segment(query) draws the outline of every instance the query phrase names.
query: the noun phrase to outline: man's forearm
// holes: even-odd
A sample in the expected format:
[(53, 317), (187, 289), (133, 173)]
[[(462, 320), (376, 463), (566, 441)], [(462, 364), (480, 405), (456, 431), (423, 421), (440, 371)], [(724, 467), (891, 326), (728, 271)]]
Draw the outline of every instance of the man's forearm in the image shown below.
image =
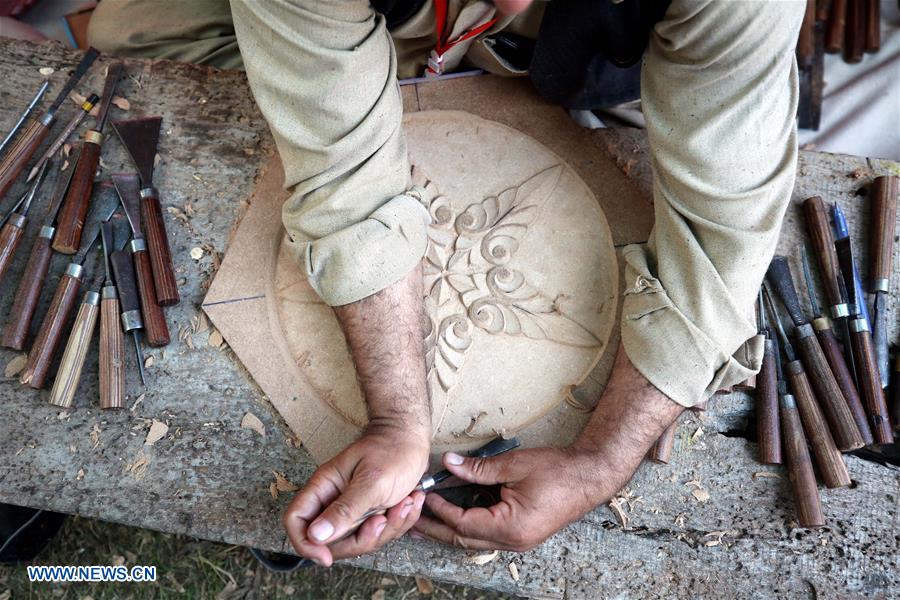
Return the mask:
[(369, 430), (398, 430), (425, 440), (429, 439), (431, 429), (430, 402), (427, 393), (422, 326), (423, 312), (421, 266), (417, 267), (402, 279), (381, 291), (360, 301), (334, 308), (348, 343), (362, 390), (367, 403), (369, 418)]
[[(636, 370), (620, 344), (612, 374), (589, 422), (573, 446), (577, 451), (589, 457), (589, 461), (597, 463), (597, 471), (603, 472), (605, 479), (620, 480), (622, 485), (627, 482), (649, 448), (684, 409), (661, 392)], [(596, 502), (603, 502), (609, 498), (598, 498)]]

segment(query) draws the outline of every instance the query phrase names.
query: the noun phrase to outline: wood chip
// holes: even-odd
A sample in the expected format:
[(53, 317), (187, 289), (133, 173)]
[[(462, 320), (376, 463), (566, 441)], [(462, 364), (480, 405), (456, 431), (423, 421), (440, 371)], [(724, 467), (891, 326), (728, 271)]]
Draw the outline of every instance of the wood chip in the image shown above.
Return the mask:
[(47, 77), (55, 73), (55, 69), (54, 69), (50, 67), (42, 67), (39, 69), (39, 73), (44, 76)]
[(427, 595), (431, 595), (434, 591), (434, 587), (432, 582), (428, 579), (422, 576), (416, 575), (415, 578), (416, 585), (420, 594)]
[(469, 425), (465, 429), (463, 433), (468, 436), (472, 436), (474, 432), (476, 426), (480, 419), (488, 414), (486, 411), (480, 411), (477, 415), (471, 417), (471, 421)]
[(170, 206), (166, 210), (178, 220), (186, 224), (189, 222), (188, 217), (179, 208)]
[(68, 160), (65, 160), (61, 166), (60, 171), (63, 172), (67, 170), (69, 168), (70, 164)]
[(151, 460), (141, 451), (133, 463), (128, 463), (125, 468), (125, 473), (130, 473), (137, 480), (143, 479)]
[(701, 503), (705, 503), (710, 499), (710, 495), (708, 491), (702, 488), (696, 488), (691, 492), (694, 497)]
[(780, 474), (776, 472), (772, 471), (762, 471), (760, 472), (756, 472), (752, 474), (752, 479), (767, 478), (771, 478), (780, 479), (782, 478)]
[(130, 409), (131, 412), (134, 412), (139, 405), (144, 401), (146, 394), (141, 393), (137, 398), (133, 404)]
[(223, 337), (219, 331), (214, 328), (210, 333), (208, 339), (208, 345), (212, 347), (217, 349), (221, 347), (224, 342)]
[(6, 365), (4, 373), (5, 378), (12, 378), (19, 374), (24, 368), (27, 363), (27, 355), (23, 354), (20, 354), (13, 357)]
[(163, 422), (153, 418), (151, 425), (144, 443), (145, 446), (149, 446), (154, 444), (161, 439), (167, 434), (169, 427)]
[(113, 555), (111, 560), (111, 564), (114, 566), (121, 566), (125, 564), (125, 557), (121, 555)]
[(628, 527), (629, 518), (623, 508), (623, 499), (619, 497), (615, 497), (609, 501), (609, 506), (614, 512), (618, 518), (623, 529)]
[(99, 447), (100, 443), (100, 437), (101, 431), (100, 427), (98, 423), (94, 423), (94, 424), (90, 433), (90, 438), (92, 442), (92, 448), (95, 449)]
[(76, 475), (76, 480), (83, 480), (85, 475), (85, 472), (83, 468), (80, 468)]
[(704, 435), (704, 431), (703, 431), (702, 427), (698, 427), (697, 429), (692, 435), (690, 439), (691, 443), (695, 443), (698, 439)]
[(264, 425), (259, 418), (249, 411), (243, 417), (240, 425), (242, 429), (249, 429), (255, 431), (262, 437), (266, 437), (266, 430)]
[(199, 261), (204, 255), (204, 250), (199, 247), (195, 247), (190, 250), (190, 255), (193, 260)]
[(62, 148), (62, 150), (63, 156), (68, 157), (70, 154), (72, 147), (72, 145), (68, 143), (65, 143)]
[(507, 565), (511, 576), (514, 581), (518, 582), (520, 578), (518, 568), (515, 562), (511, 562)]
[(495, 551), (466, 558), (465, 561), (468, 564), (478, 565), (479, 566), (484, 565), (492, 561), (499, 555), (499, 551), (495, 549)]
[(370, 600), (385, 600), (386, 596), (386, 590), (382, 589), (378, 589), (370, 595)]
[(130, 111), (130, 102), (126, 99), (122, 97), (118, 96), (113, 96), (111, 103), (118, 107), (120, 109), (124, 111)]
[(273, 470), (275, 477), (275, 483), (276, 487), (279, 492), (293, 492), (299, 490), (300, 488), (292, 483), (286, 478), (284, 474)]
[(277, 500), (278, 496), (278, 491), (277, 486), (275, 482), (271, 482), (269, 486), (269, 491), (272, 497), (272, 498)]
[(149, 355), (145, 358), (144, 365), (145, 369), (150, 368), (152, 367), (155, 361), (154, 357), (153, 355)]

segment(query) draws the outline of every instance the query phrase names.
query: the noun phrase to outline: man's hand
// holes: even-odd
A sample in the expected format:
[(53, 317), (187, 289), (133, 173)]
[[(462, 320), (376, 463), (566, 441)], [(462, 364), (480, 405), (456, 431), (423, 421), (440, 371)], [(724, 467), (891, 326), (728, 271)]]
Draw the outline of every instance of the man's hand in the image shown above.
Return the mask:
[(624, 482), (598, 479), (598, 465), (592, 463), (589, 456), (572, 449), (541, 448), (516, 451), (490, 458), (464, 458), (453, 453), (444, 454), (444, 466), (460, 479), (471, 483), (485, 485), (503, 484), (500, 502), (488, 508), (463, 509), (445, 500), (435, 493), (428, 494), (426, 504), (438, 519), (423, 516), (415, 525), (412, 537), (423, 536), (436, 541), (469, 549), (494, 549), (525, 551), (535, 547), (564, 526), (578, 519), (617, 491)]
[(546, 448), (516, 451), (488, 459), (471, 459), (448, 453), (443, 460), (445, 467), (458, 477), (468, 482), (487, 485), (502, 484), (501, 501), (490, 508), (462, 509), (433, 494), (428, 495), (425, 503), (438, 519), (422, 517), (414, 528), (414, 533), (448, 544), (475, 549), (499, 549), (523, 551), (533, 548), (561, 528), (609, 499), (628, 482), (650, 446), (684, 409), (666, 397), (634, 368), (620, 345), (611, 377), (590, 421), (574, 445), (564, 449)]
[(418, 520), (425, 496), (422, 492), (411, 493), (427, 468), (428, 445), (409, 441), (400, 431), (395, 436), (383, 431), (366, 434), (319, 468), (293, 500), (284, 514), (283, 521), (296, 553), (329, 567), (335, 560), (372, 552), (384, 544), (403, 535)]

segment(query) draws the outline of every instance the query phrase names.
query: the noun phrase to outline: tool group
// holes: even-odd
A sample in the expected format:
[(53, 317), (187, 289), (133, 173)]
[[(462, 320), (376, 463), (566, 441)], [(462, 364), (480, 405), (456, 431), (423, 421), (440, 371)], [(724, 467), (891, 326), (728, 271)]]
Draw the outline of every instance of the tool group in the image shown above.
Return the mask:
[[(894, 430), (900, 423), (900, 375), (893, 376), (892, 416), (887, 409), (891, 378), (887, 307), (894, 247), (898, 181), (895, 176), (876, 177), (867, 194), (872, 217), (869, 277), (865, 288), (855, 261), (847, 221), (838, 203), (829, 206), (819, 197), (808, 198), (802, 205), (827, 303), (827, 311), (820, 305), (808, 251), (802, 247), (801, 268), (810, 311), (804, 311), (796, 289), (793, 271), (786, 256), (775, 256), (767, 272), (758, 304), (759, 332), (765, 336), (765, 355), (756, 386), (756, 413), (760, 463), (786, 465), (793, 489), (798, 523), (805, 528), (825, 525), (813, 463), (827, 488), (842, 488), (852, 485), (843, 454), (867, 447), (894, 443)], [(873, 305), (870, 313), (864, 288), (872, 295)], [(776, 305), (780, 304), (788, 318), (783, 318)]]
[[(163, 308), (180, 302), (158, 190), (153, 186), (153, 173), (162, 118), (150, 117), (110, 122), (113, 130), (130, 155), (136, 172), (112, 174), (109, 181), (97, 180), (106, 125), (116, 87), (125, 73), (121, 61), (108, 64), (102, 94), (90, 94), (33, 165), (29, 164), (50, 133), (65, 100), (100, 54), (93, 48), (86, 53), (48, 109), (38, 117), (29, 118), (50, 85), (46, 80), (0, 147), (0, 208), (6, 202), (9, 190), (30, 165), (26, 181), (31, 187), (4, 212), (0, 211), (0, 285), (11, 290), (11, 264), (22, 259), (25, 265), (4, 324), (0, 322), (0, 346), (28, 353), (19, 382), (35, 389), (45, 388), (60, 355), (49, 397), (51, 405), (71, 408), (99, 320), (99, 407), (123, 408), (125, 400), (125, 335), (131, 337), (141, 384), (145, 386), (143, 343), (156, 347), (168, 345), (170, 338)], [(27, 259), (17, 253), (26, 236), (29, 212), (45, 204)], [(56, 276), (60, 277), (45, 315), (37, 315), (45, 287)], [(54, 253), (73, 257), (61, 273), (50, 273)], [(79, 143), (67, 143), (88, 115), (96, 115)], [(48, 192), (52, 172), (57, 175), (52, 191)]]

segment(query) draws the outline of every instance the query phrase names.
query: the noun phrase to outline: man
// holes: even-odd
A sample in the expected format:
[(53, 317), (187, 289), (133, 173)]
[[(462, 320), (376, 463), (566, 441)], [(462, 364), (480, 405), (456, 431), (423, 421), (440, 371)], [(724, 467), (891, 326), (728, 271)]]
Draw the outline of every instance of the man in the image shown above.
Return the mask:
[[(545, 5), (524, 0), (496, 0), (495, 6), (473, 0), (380, 1), (386, 17), (374, 11), (368, 0), (232, 0), (230, 8), (210, 0), (164, 11), (157, 5), (132, 29), (114, 15), (148, 0), (103, 1), (91, 26), (92, 42), (114, 53), (164, 56), (236, 67), (242, 58), (253, 93), (271, 128), (284, 164), (286, 185), (294, 190), (282, 213), (298, 259), (315, 290), (333, 307), (346, 336), (368, 405), (370, 423), (361, 438), (318, 469), (284, 514), (284, 522), (296, 552), (323, 564), (372, 551), (405, 533), (469, 548), (527, 550), (607, 500), (628, 481), (649, 447), (684, 408), (701, 403), (717, 389), (742, 381), (759, 369), (762, 348), (751, 315), (759, 284), (774, 250), (795, 177), (797, 74), (793, 51), (804, 2), (675, 0), (644, 29), (641, 98), (653, 156), (655, 225), (648, 244), (624, 248), (626, 286), (622, 322), (622, 342), (610, 380), (587, 427), (571, 447), (527, 449), (484, 460), (444, 455), (444, 465), (465, 482), (503, 485), (500, 504), (465, 511), (435, 495), (413, 491), (427, 464), (431, 423), (423, 357), (421, 257), (425, 249), (428, 216), (411, 184), (401, 125), (401, 101), (395, 77), (440, 73), (467, 63), (512, 72), (521, 70), (487, 42), (499, 30), (532, 30)], [(553, 4), (558, 17), (567, 4)], [(424, 504), (434, 516), (420, 516)]]

